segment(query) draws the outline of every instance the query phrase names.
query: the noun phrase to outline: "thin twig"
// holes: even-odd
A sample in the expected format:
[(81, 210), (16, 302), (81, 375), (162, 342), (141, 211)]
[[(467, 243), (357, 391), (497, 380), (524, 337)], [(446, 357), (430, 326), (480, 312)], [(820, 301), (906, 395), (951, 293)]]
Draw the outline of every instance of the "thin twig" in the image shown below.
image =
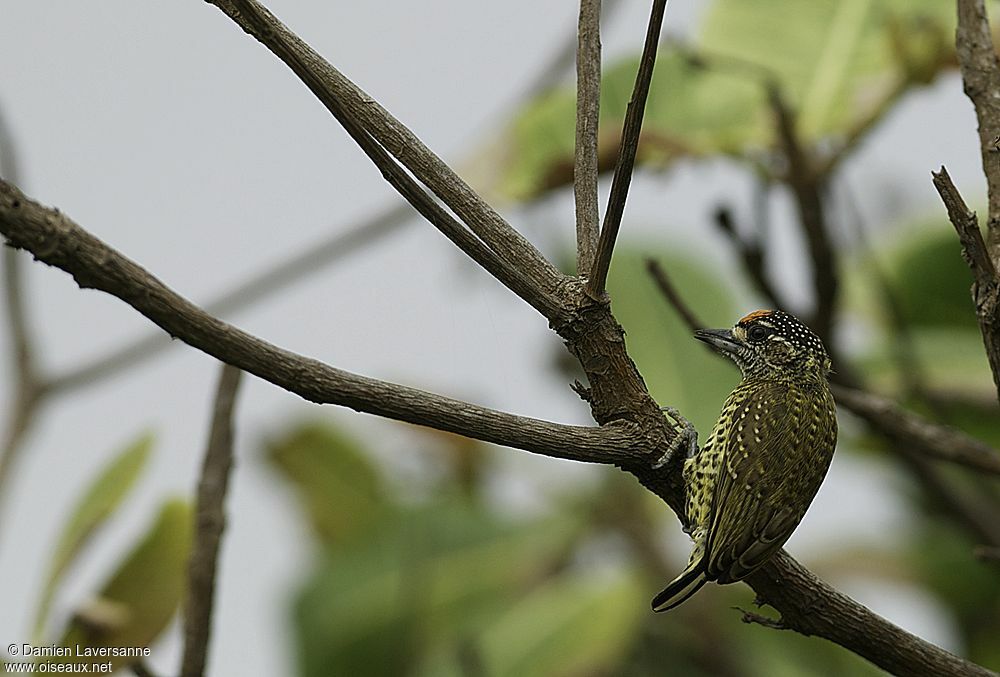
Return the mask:
[(574, 177), (574, 191), (576, 207), (577, 274), (587, 278), (594, 263), (600, 226), (600, 219), (598, 199), (598, 137), (601, 75), (601, 49), (600, 28), (601, 0), (580, 0), (578, 28), (578, 45), (576, 62), (577, 86), (576, 131)]
[(704, 326), (693, 311), (689, 307), (673, 285), (668, 275), (659, 262), (652, 258), (646, 258), (646, 264), (647, 270), (652, 277), (658, 288), (664, 297), (675, 310), (690, 330), (694, 331), (704, 328)]
[(903, 443), (926, 456), (994, 474), (1000, 474), (1000, 451), (986, 443), (971, 437), (953, 427), (936, 424), (914, 413), (905, 410), (892, 400), (859, 390), (833, 385), (832, 389), (837, 403), (861, 418), (882, 434)]
[(522, 266), (522, 272), (543, 291), (550, 293), (562, 284), (564, 276), (549, 262), (493, 208), (404, 125), (381, 106), (376, 100), (353, 83), (292, 32), (256, 0), (210, 0), (245, 31), (260, 41), (287, 65), (328, 109), (338, 107), (410, 171), (419, 181), (425, 185), (492, 249), (507, 262), (518, 261)]
[(632, 176), (646, 102), (655, 63), (666, 0), (653, 0), (647, 31), (634, 86), (627, 108), (615, 170), (603, 224), (601, 230), (594, 264), (586, 288), (591, 298), (600, 299), (604, 297), (610, 262), (620, 226)]
[(838, 289), (836, 253), (832, 245), (821, 196), (821, 177), (817, 175), (813, 160), (801, 143), (795, 125), (794, 115), (786, 103), (778, 86), (772, 83), (769, 89), (769, 100), (775, 117), (778, 139), (787, 163), (787, 170), (782, 180), (790, 187), (795, 199), (800, 225), (806, 240), (813, 269), (813, 287), (815, 295), (815, 306), (813, 314), (808, 323), (829, 349), (833, 347), (832, 332)]
[(995, 267), (1000, 268), (1000, 154), (997, 147), (997, 140), (1000, 135), (1000, 64), (993, 41), (984, 0), (957, 0), (956, 52), (962, 77), (965, 92), (972, 102), (977, 115), (982, 165), (987, 182), (988, 199), (987, 240), (990, 255)]
[(217, 564), (221, 540), (226, 521), (224, 507), (233, 459), (233, 413), (242, 371), (234, 367), (223, 364), (213, 408), (213, 417), (197, 491), (195, 522), (195, 537), (188, 569), (189, 580), (184, 611), (184, 647), (181, 668), (181, 677), (202, 677), (205, 668), (211, 631)]
[(982, 236), (975, 213), (969, 209), (951, 179), (944, 166), (937, 172), (932, 172), (932, 180), (946, 208), (950, 220), (957, 232), (962, 248), (963, 257), (973, 272), (974, 281), (972, 295), (978, 321), (998, 398), (1000, 401), (1000, 280), (997, 276), (997, 268), (990, 256)]
[(958, 488), (938, 471), (927, 459), (905, 444), (893, 443), (893, 452), (900, 458), (913, 474), (934, 504), (933, 513), (948, 513), (957, 525), (963, 528), (973, 538), (994, 547), (1000, 547), (1000, 523), (996, 518), (997, 513), (994, 500), (986, 500), (965, 489)]
[(757, 290), (773, 308), (787, 310), (788, 306), (783, 302), (776, 288), (772, 283), (765, 269), (764, 250), (759, 240), (744, 237), (739, 234), (735, 226), (730, 208), (726, 206), (721, 206), (714, 212), (715, 222), (719, 230), (727, 236), (739, 256), (744, 271)]
[[(11, 373), (15, 376), (11, 406), (6, 416), (4, 432), (0, 448), (0, 498), (3, 497), (20, 449), (37, 415), (45, 388), (33, 347), (36, 343), (33, 338), (25, 302), (25, 294), (22, 264), (23, 253), (6, 248), (3, 253), (3, 286), (7, 323), (11, 345)], [(13, 136), (6, 123), (5, 115), (0, 114), (0, 177), (12, 182), (17, 181), (20, 175), (20, 165)]]

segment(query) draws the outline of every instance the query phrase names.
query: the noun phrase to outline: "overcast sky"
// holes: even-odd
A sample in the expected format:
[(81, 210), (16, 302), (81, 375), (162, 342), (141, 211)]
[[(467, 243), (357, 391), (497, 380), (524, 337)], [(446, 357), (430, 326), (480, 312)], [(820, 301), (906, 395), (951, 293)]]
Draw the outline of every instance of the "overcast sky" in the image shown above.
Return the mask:
[[(277, 59), (206, 2), (7, 0), (0, 25), (0, 109), (18, 144), (22, 187), (30, 196), (59, 209), (189, 298), (203, 302), (265, 266), (391, 205), (395, 195), (324, 109)], [(587, 422), (587, 411), (569, 389), (550, 377), (548, 359), (557, 343), (537, 314), (467, 262), (433, 229), (417, 222), (365, 252), (231, 318), (241, 327), (281, 346), (349, 370), (415, 385), (503, 409), (566, 422)], [(96, 588), (166, 495), (190, 492), (195, 482), (217, 369), (213, 360), (179, 345), (153, 362), (47, 407), (31, 437), (1, 510), (0, 578), (3, 582), (0, 646), (27, 641), (44, 569), (69, 508), (95, 470), (144, 428), (157, 432), (156, 456), (143, 482), (57, 599), (57, 618)], [(404, 122), (442, 157), (455, 162), (496, 133), (539, 67), (560, 49), (576, 22), (576, 2), (434, 0), (375, 3), (273, 0), (271, 10)], [(254, 378), (247, 378), (238, 408), (238, 455), (222, 561), (220, 598), (211, 658), (218, 674), (275, 676), (289, 671), (288, 597), (308, 563), (308, 546), (296, 507), (259, 460), (262, 436), (277, 434), (290, 419), (331, 414)], [(847, 179), (856, 186), (885, 186), (901, 215), (935, 210), (928, 172), (944, 162), (970, 200), (982, 194), (972, 112), (954, 76), (908, 98), (851, 163)], [(146, 321), (118, 300), (94, 291), (81, 292), (66, 273), (32, 264), (28, 271), (30, 312), (42, 363), (56, 372), (150, 331)], [(637, 180), (626, 213), (623, 237), (642, 232), (680, 239), (709, 237), (706, 216), (720, 194), (749, 209), (751, 188), (736, 169), (716, 163)], [(809, 519), (826, 525), (792, 541), (805, 554), (864, 522), (875, 535), (900, 517), (892, 502), (863, 501), (844, 515), (843, 492), (875, 494), (885, 477), (840, 458)], [(906, 592), (855, 582), (850, 591), (894, 620), (938, 642), (951, 643), (949, 628)], [(501, 457), (511, 478), (505, 489), (515, 506), (530, 506), (539, 484), (582, 467), (509, 451)], [(545, 247), (554, 248), (572, 232), (571, 198), (563, 196), (511, 219)], [(606, 58), (639, 48), (649, 4), (627, 0), (604, 31)], [(665, 31), (683, 35), (698, 21), (697, 0), (670, 0)], [(176, 634), (151, 660), (158, 674), (177, 669)], [(362, 432), (373, 427), (370, 417), (337, 411), (337, 419)], [(387, 455), (408, 452), (404, 434), (386, 434)], [(0, 411), (7, 412), (11, 393), (0, 390)], [(787, 227), (788, 205), (778, 202), (778, 216)], [(784, 272), (795, 282), (804, 273), (793, 266)]]

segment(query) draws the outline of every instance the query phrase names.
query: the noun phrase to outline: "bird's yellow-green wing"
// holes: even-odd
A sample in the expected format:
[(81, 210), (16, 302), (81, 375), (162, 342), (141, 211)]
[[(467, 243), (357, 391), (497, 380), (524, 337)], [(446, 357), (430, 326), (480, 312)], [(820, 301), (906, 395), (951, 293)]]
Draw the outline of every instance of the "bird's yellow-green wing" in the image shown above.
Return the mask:
[(788, 383), (765, 383), (749, 388), (733, 415), (714, 489), (706, 543), (706, 579), (726, 583), (740, 580), (754, 571), (785, 543), (800, 521), (819, 488), (829, 466), (836, 440), (836, 422), (832, 397), (826, 388), (808, 389)]

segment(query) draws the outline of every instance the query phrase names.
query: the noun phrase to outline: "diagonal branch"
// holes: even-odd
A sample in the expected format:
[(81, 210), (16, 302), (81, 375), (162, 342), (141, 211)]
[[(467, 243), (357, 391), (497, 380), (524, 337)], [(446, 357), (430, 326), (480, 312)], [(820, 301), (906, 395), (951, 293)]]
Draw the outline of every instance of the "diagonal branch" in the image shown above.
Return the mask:
[(601, 51), (600, 28), (601, 0), (580, 0), (576, 65), (577, 84), (576, 138), (575, 145), (574, 188), (576, 208), (576, 273), (583, 277), (589, 276), (596, 254), (600, 224), (598, 197), (598, 141), (601, 71)]
[(987, 358), (990, 365), (997, 394), (1000, 399), (1000, 283), (995, 262), (991, 258), (981, 233), (975, 213), (969, 210), (943, 165), (938, 173), (932, 172), (932, 180), (944, 203), (950, 220), (957, 232), (961, 243), (963, 256), (973, 272), (972, 296)]
[(775, 116), (777, 135), (787, 163), (787, 170), (783, 180), (790, 188), (796, 203), (800, 223), (806, 240), (813, 269), (813, 285), (815, 296), (815, 308), (808, 324), (828, 347), (833, 347), (832, 328), (838, 293), (837, 267), (836, 254), (831, 239), (822, 200), (821, 189), (822, 178), (817, 173), (813, 160), (801, 143), (795, 125), (794, 115), (785, 101), (779, 88), (772, 84), (769, 88), (770, 103)]
[(1000, 67), (987, 16), (984, 0), (957, 0), (956, 52), (966, 94), (973, 103), (979, 124), (978, 129), (983, 170), (987, 181), (988, 201), (987, 241), (991, 258), (996, 267), (1000, 267), (1000, 155), (997, 148), (997, 143), (1000, 136)]
[(518, 268), (500, 256), (473, 233), (456, 220), (418, 185), (410, 176), (369, 133), (362, 129), (347, 113), (339, 100), (334, 98), (328, 104), (329, 110), (381, 172), (383, 176), (424, 218), (438, 229), (466, 254), (518, 296), (534, 307), (546, 317), (554, 321), (567, 321), (561, 306), (552, 294), (538, 287)]
[(837, 403), (864, 420), (884, 435), (902, 443), (926, 457), (946, 461), (993, 474), (1000, 474), (1000, 450), (951, 427), (937, 424), (904, 409), (890, 399), (855, 389), (834, 385), (832, 387)]
[(13, 246), (31, 251), (37, 259), (70, 272), (81, 287), (99, 289), (120, 298), (170, 334), (224, 362), (231, 364), (315, 403), (341, 405), (396, 420), (405, 421), (558, 458), (603, 463), (634, 463), (644, 453), (646, 441), (630, 433), (632, 426), (625, 423), (598, 428), (564, 425), (514, 415), (340, 370), (277, 347), (214, 318), (174, 292), (140, 266), (115, 251), (61, 213), (30, 200), (14, 186), (0, 180), (0, 230)]
[(339, 109), (372, 137), (426, 186), (507, 263), (519, 262), (526, 276), (543, 292), (552, 293), (564, 277), (519, 233), (406, 127), (371, 97), (336, 69), (255, 0), (210, 0), (244, 30), (262, 43), (285, 63), (329, 110)]
[(188, 569), (189, 582), (184, 612), (184, 647), (180, 677), (200, 677), (204, 674), (207, 657), (215, 592), (215, 582), (219, 550), (226, 520), (224, 506), (233, 459), (233, 413), (242, 371), (224, 364), (221, 370), (213, 411), (211, 427), (197, 491), (195, 538)]
[(653, 72), (665, 8), (667, 0), (653, 0), (645, 41), (632, 94), (627, 107), (619, 151), (604, 220), (598, 244), (595, 262), (586, 288), (589, 295), (595, 299), (603, 298), (611, 259), (620, 226), (632, 176), (648, 92)]

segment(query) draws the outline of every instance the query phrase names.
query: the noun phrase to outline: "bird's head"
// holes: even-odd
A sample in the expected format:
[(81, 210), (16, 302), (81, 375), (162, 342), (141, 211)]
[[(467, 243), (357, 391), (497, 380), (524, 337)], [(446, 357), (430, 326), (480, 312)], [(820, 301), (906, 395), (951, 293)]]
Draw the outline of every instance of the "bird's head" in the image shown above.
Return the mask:
[(709, 344), (719, 352), (731, 358), (739, 367), (745, 378), (825, 382), (831, 366), (830, 360), (820, 339), (805, 325), (792, 315), (779, 310), (759, 310), (742, 317), (732, 329), (716, 330), (699, 330), (695, 332), (695, 337)]

